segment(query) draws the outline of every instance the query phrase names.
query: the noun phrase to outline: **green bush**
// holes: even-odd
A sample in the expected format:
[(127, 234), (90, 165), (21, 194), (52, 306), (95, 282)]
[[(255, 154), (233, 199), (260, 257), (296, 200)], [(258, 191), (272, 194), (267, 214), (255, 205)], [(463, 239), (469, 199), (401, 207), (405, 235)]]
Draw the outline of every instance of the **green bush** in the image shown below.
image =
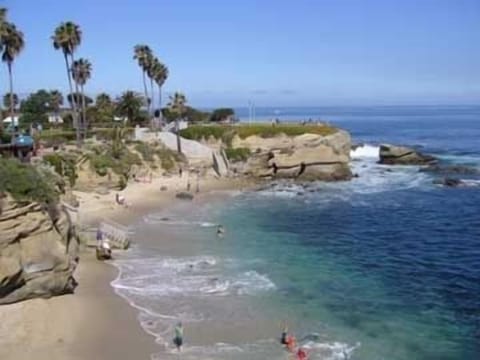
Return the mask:
[(251, 152), (249, 148), (227, 148), (225, 151), (226, 155), (229, 160), (233, 162), (242, 161), (246, 161), (249, 157), (251, 154)]
[(185, 138), (198, 141), (207, 140), (211, 137), (215, 139), (220, 140), (226, 144), (230, 147), (234, 136), (236, 132), (235, 128), (231, 126), (216, 126), (214, 125), (210, 126), (194, 125), (180, 131), (180, 135)]
[(0, 193), (9, 193), (16, 201), (24, 202), (35, 201), (44, 204), (55, 204), (58, 200), (58, 195), (52, 181), (30, 164), (24, 164), (15, 159), (6, 159), (0, 158)]

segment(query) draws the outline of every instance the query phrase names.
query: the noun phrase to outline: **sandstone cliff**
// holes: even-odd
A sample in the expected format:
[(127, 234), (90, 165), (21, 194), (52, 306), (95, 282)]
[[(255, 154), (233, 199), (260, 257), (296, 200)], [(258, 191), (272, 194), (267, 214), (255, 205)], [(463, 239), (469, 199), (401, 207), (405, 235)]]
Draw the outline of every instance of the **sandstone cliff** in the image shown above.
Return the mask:
[(250, 149), (253, 154), (245, 164), (237, 167), (237, 172), (256, 177), (267, 178), (285, 178), (309, 181), (314, 180), (333, 181), (350, 179), (352, 175), (349, 166), (351, 142), (351, 137), (347, 131), (339, 130), (330, 135), (306, 134), (295, 136), (279, 135), (272, 138), (263, 138), (256, 136), (251, 136), (244, 139), (235, 136), (232, 143), (233, 147), (241, 147)]
[(52, 207), (48, 210), (37, 202), (21, 203), (14, 200), (9, 196), (4, 196), (0, 201), (0, 304), (11, 303), (35, 297), (48, 297), (73, 292), (76, 284), (73, 274), (78, 261), (77, 252), (77, 244), (74, 230), (67, 212), (59, 206)]

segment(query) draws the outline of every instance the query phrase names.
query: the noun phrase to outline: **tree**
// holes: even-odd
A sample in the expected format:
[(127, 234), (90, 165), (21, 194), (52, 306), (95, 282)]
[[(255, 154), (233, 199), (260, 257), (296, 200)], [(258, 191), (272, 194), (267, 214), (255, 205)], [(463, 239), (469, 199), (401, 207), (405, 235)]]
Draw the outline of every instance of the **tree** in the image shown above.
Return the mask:
[(135, 45), (134, 50), (134, 59), (136, 60), (142, 71), (144, 91), (145, 98), (147, 102), (148, 111), (150, 109), (151, 98), (149, 99), (146, 81), (147, 69), (149, 69), (151, 62), (153, 57), (151, 48), (148, 45), (141, 44)]
[[(61, 50), (64, 56), (70, 93), (73, 93), (72, 78), (71, 69), (69, 61), (69, 56), (73, 57), (74, 52), (81, 42), (81, 31), (78, 25), (69, 21), (60, 24), (55, 30), (52, 38), (54, 49)], [(73, 113), (73, 120), (76, 131), (77, 146), (80, 147), (81, 143), (80, 132), (76, 102), (70, 102)]]
[(57, 90), (54, 90), (50, 91), (50, 106), (52, 110), (55, 114), (57, 116), (59, 116), (59, 112), (61, 107), (63, 104), (64, 100), (63, 96), (61, 92)]
[[(5, 22), (3, 25), (1, 41), (2, 46), (3, 50), (2, 57), (2, 61), (6, 63), (7, 65), (9, 77), (10, 115), (13, 122), (14, 115), (14, 110), (15, 102), (13, 96), (14, 96), (13, 89), (13, 78), (12, 69), (14, 61), (22, 51), (24, 47), (24, 37), (22, 32), (16, 28), (16, 26), (12, 23)], [(14, 135), (12, 132), (12, 138)]]
[(84, 86), (91, 76), (92, 66), (88, 59), (81, 58), (75, 61), (74, 60), (72, 67), (73, 77), (75, 81), (80, 87), (82, 103), (81, 102), (82, 112), (82, 127), (84, 139), (86, 136), (86, 130), (88, 127), (86, 113), (86, 104), (85, 97)]
[(136, 121), (138, 124), (138, 120), (141, 116), (141, 108), (144, 100), (141, 95), (132, 91), (125, 91), (117, 101), (117, 106), (116, 110), (118, 114), (123, 117), (127, 117), (129, 123), (133, 125)]
[(13, 98), (13, 107), (14, 109), (18, 106), (19, 102), (18, 95), (14, 93), (13, 95), (9, 93), (8, 93), (4, 95), (3, 100), (3, 104), (6, 109), (10, 109), (12, 107), (11, 105), (11, 101)]
[(186, 105), (187, 100), (184, 94), (179, 92), (175, 92), (173, 96), (170, 96), (170, 102), (168, 105), (169, 109), (175, 116), (176, 131), (177, 141), (177, 149), (178, 153), (182, 153), (181, 146), (179, 123), (179, 120), (183, 117), (185, 113)]
[(234, 116), (234, 110), (230, 108), (218, 108), (220, 109), (215, 109), (211, 115), (210, 120), (210, 121), (217, 122), (224, 121)]
[(96, 121), (104, 123), (113, 121), (114, 115), (115, 106), (109, 95), (105, 93), (102, 93), (96, 96), (95, 105), (92, 110), (92, 114), (94, 112)]
[(20, 107), (20, 111), (22, 114), (20, 119), (20, 123), (25, 125), (29, 125), (36, 122), (44, 123), (44, 124), (48, 122), (48, 112), (53, 109), (52, 102), (52, 98), (51, 93), (43, 89), (29, 95), (25, 100), (21, 102)]

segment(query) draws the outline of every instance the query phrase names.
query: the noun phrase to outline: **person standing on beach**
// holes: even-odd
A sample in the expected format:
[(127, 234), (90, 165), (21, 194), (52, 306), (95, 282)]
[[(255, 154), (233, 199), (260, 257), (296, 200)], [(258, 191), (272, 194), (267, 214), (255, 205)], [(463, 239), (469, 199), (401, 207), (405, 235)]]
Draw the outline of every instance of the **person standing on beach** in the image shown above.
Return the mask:
[(174, 343), (178, 351), (181, 351), (181, 348), (183, 344), (183, 334), (184, 332), (183, 327), (181, 322), (180, 322), (176, 325), (175, 330), (175, 336), (173, 340)]

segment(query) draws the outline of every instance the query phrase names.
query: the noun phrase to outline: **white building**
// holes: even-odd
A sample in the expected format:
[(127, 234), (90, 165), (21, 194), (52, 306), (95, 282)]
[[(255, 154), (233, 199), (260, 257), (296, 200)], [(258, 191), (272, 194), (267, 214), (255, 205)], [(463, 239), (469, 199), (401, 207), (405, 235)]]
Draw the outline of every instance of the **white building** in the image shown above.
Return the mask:
[(6, 127), (11, 126), (18, 126), (19, 124), (19, 117), (18, 115), (14, 115), (13, 118), (13, 124), (12, 121), (12, 117), (10, 116), (7, 117), (2, 120), (3, 123)]

